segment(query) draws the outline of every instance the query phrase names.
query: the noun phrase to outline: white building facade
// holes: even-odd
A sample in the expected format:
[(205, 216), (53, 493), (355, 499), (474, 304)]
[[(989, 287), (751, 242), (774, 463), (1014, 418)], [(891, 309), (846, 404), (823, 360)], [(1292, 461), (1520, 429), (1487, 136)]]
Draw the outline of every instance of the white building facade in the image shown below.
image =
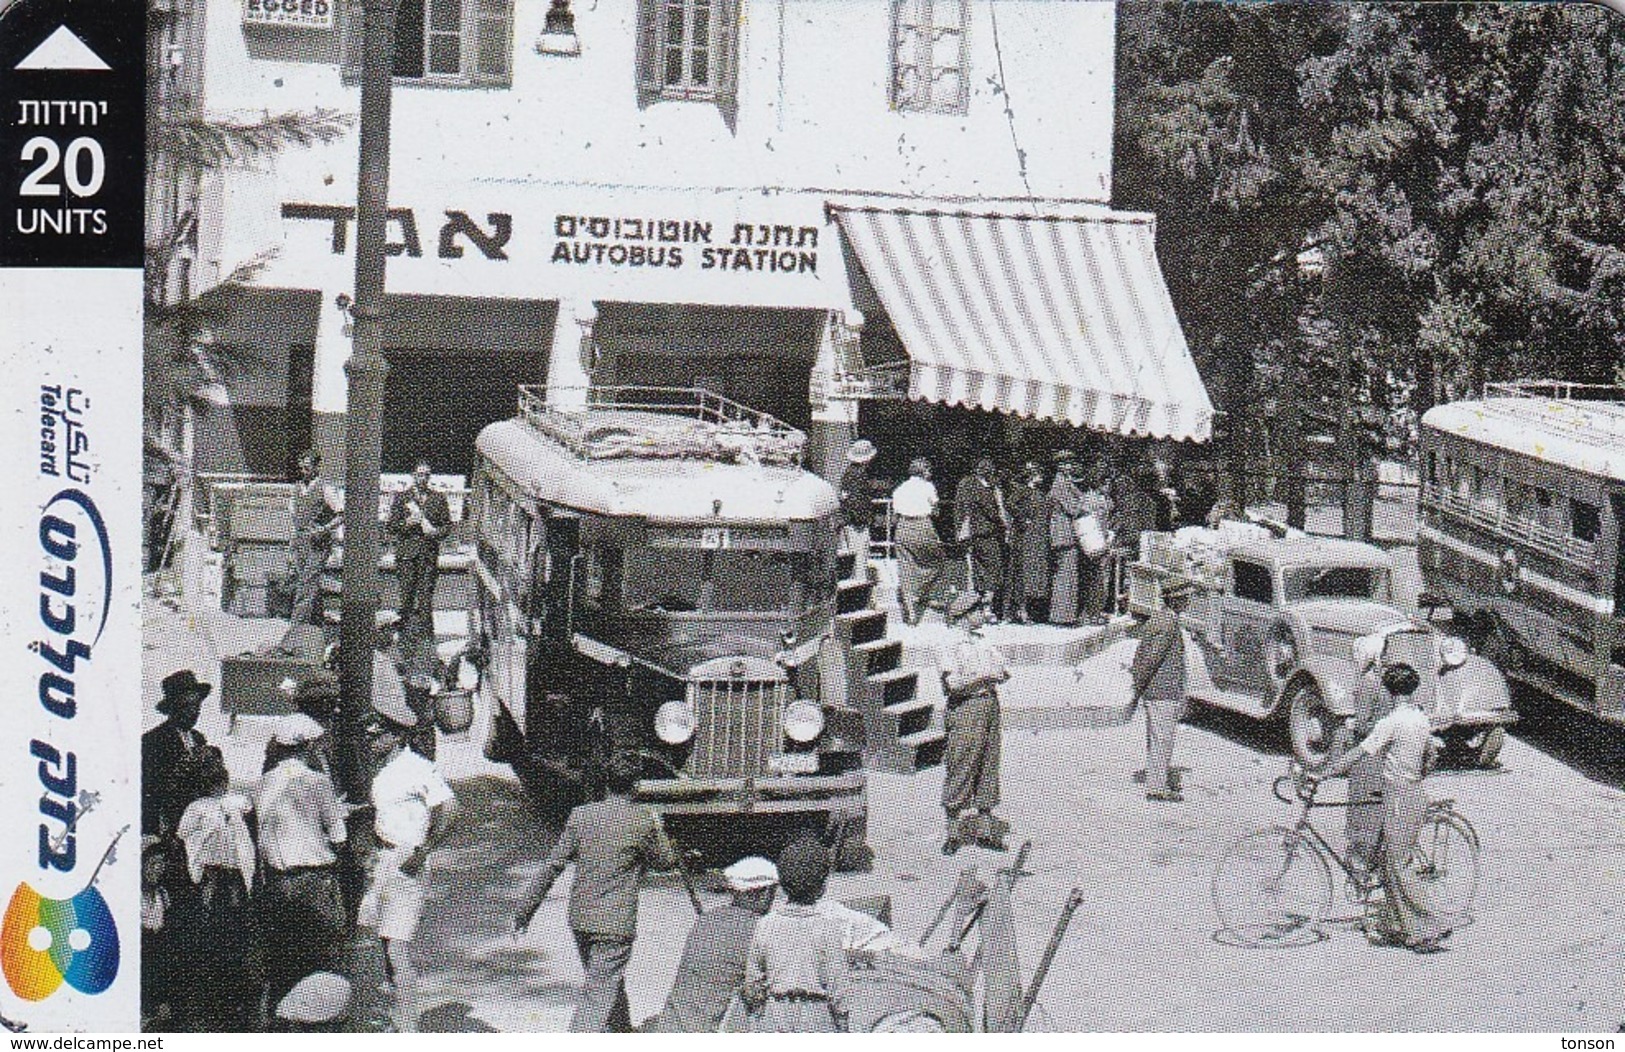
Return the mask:
[[(1156, 264), (1152, 217), (1110, 210), (1115, 7), (1087, 0), (598, 0), (550, 6), (571, 16), (579, 54), (542, 53), (547, 0), (402, 0), (397, 37), (390, 195), (385, 470), (405, 470), (420, 456), (446, 471), (466, 470), (479, 427), (513, 413), (515, 384), (546, 382), (555, 393), (586, 384), (703, 385), (810, 430), (820, 461), (841, 455), (855, 419), (855, 402), (828, 398), (880, 367), (913, 397), (1130, 434), (1206, 439), (1212, 416)], [(214, 292), (226, 308), (220, 335), (265, 365), (234, 380), (235, 425), (215, 435), (210, 469), (278, 471), (308, 438), (336, 466), (342, 440), (355, 242), (356, 130), (333, 143), (280, 151), (272, 162), (208, 175), (199, 188), (194, 291), (254, 262), (248, 284)], [(358, 110), (359, 0), (198, 0), (200, 53), (186, 56), (205, 113), (226, 118), (311, 110)]]

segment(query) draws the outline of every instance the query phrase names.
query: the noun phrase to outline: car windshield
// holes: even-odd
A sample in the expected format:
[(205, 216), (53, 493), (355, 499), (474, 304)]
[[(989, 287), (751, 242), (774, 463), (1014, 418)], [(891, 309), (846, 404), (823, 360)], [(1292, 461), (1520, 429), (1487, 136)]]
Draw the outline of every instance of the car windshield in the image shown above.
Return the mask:
[(1367, 599), (1383, 602), (1390, 601), (1389, 574), (1385, 568), (1340, 566), (1332, 567), (1311, 567), (1288, 568), (1283, 574), (1284, 598), (1287, 603), (1314, 598), (1348, 598)]
[(640, 548), (627, 551), (624, 570), (624, 598), (627, 609), (672, 612), (782, 612), (790, 607), (793, 578), (789, 553), (734, 549), (720, 551), (666, 548)]

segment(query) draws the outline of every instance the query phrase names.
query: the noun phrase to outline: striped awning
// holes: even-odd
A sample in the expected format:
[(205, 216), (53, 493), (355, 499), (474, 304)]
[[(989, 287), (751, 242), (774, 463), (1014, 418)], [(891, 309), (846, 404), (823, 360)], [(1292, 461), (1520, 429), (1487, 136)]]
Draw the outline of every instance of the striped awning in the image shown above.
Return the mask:
[(1213, 407), (1188, 349), (1155, 255), (1152, 217), (1106, 211), (1086, 217), (999, 215), (831, 205), (831, 210), (910, 357), (910, 398), (1001, 412), (1121, 434), (1205, 441), (1211, 436)]

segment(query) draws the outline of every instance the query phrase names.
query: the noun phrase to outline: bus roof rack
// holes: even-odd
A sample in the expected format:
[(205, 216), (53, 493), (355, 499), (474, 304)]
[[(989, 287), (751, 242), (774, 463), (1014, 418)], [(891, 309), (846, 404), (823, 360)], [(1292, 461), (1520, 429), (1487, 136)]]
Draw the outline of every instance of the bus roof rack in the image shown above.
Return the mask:
[(1524, 379), (1520, 380), (1485, 383), (1484, 398), (1527, 398), (1563, 401), (1612, 402), (1625, 404), (1625, 387), (1620, 386), (1551, 380)]
[(1551, 380), (1517, 380), (1486, 384), (1481, 405), (1487, 410), (1556, 434), (1562, 434), (1585, 443), (1609, 443), (1625, 437), (1625, 387)]
[(702, 388), (629, 386), (560, 387), (549, 390), (545, 384), (519, 386), (518, 417), (580, 458), (592, 460), (630, 458), (689, 459), (782, 466), (799, 466), (807, 436), (774, 417)]

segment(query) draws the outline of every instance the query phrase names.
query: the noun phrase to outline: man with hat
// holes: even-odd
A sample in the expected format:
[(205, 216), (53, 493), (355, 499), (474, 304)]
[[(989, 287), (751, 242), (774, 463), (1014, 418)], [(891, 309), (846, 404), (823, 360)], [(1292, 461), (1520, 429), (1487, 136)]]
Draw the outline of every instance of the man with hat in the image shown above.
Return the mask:
[(1185, 645), (1179, 616), (1187, 607), (1194, 590), (1188, 581), (1174, 577), (1162, 585), (1162, 604), (1143, 625), (1132, 663), (1133, 702), (1143, 704), (1145, 710), (1147, 754), (1145, 781), (1147, 800), (1179, 803), (1184, 798), (1170, 781), (1170, 768), (1177, 726), (1186, 710)]
[(181, 815), (199, 793), (186, 781), (187, 761), (201, 752), (208, 740), (194, 728), (204, 701), (212, 691), (212, 684), (199, 681), (193, 669), (183, 669), (166, 676), (161, 683), (162, 695), (155, 709), (167, 719), (142, 735), (142, 831), (144, 835), (166, 836), (174, 832)]
[(750, 856), (732, 864), (723, 873), (732, 894), (731, 901), (698, 916), (688, 936), (678, 964), (674, 984), (663, 1011), (641, 1029), (653, 1032), (718, 1032), (732, 1006), (735, 1019), (742, 1024), (743, 1003), (734, 1004), (744, 983), (747, 956), (758, 921), (773, 907), (779, 879), (776, 865), (763, 857)]
[(876, 446), (868, 439), (859, 439), (850, 446), (846, 455), (848, 463), (840, 479), (838, 488), (844, 547), (855, 556), (853, 573), (857, 578), (867, 580), (873, 512), (868, 471), (868, 466), (877, 454)]
[(944, 761), (945, 772), (942, 799), (947, 821), (943, 853), (951, 855), (967, 842), (1003, 851), (1003, 836), (1009, 826), (992, 814), (1000, 799), (999, 770), (1002, 741), (997, 686), (1010, 678), (1010, 670), (1001, 652), (981, 638), (980, 629), (990, 620), (981, 595), (969, 591), (955, 597), (948, 608), (948, 624), (964, 628), (966, 634), (951, 650), (941, 678), (947, 705), (945, 720), (947, 737)]
[(648, 807), (633, 802), (632, 795), (640, 773), (640, 759), (632, 753), (618, 753), (608, 764), (605, 799), (575, 807), (530, 889), (524, 894), (514, 920), (515, 934), (524, 931), (560, 874), (573, 862), (577, 868), (569, 899), (568, 920), (585, 973), (583, 991), (570, 1025), (571, 1032), (625, 1032), (631, 1029), (624, 977), (636, 935), (639, 881), (649, 869), (673, 869), (678, 863), (658, 817)]
[(412, 948), (426, 899), (427, 881), (425, 866), (430, 853), (450, 834), (457, 800), (435, 763), (424, 754), (421, 733), (410, 710), (403, 707), (394, 714), (373, 711), (365, 725), (374, 759), (381, 764), (372, 783), (371, 794), (375, 809), (374, 830), (379, 847), (369, 885), (358, 910), (357, 923), (376, 930), (384, 946), (386, 971), (395, 988), (394, 1024), (400, 1032), (416, 1031), (419, 1015)]
[(325, 769), (320, 745), (327, 732), (312, 716), (298, 713), (280, 719), (267, 750), (264, 774), (256, 795), (255, 810), (259, 825), (259, 849), (264, 868), (261, 904), (265, 929), (269, 1002), (275, 1005), (302, 975), (336, 966), (346, 924), (337, 871), (338, 851), (347, 840), (346, 812)]

